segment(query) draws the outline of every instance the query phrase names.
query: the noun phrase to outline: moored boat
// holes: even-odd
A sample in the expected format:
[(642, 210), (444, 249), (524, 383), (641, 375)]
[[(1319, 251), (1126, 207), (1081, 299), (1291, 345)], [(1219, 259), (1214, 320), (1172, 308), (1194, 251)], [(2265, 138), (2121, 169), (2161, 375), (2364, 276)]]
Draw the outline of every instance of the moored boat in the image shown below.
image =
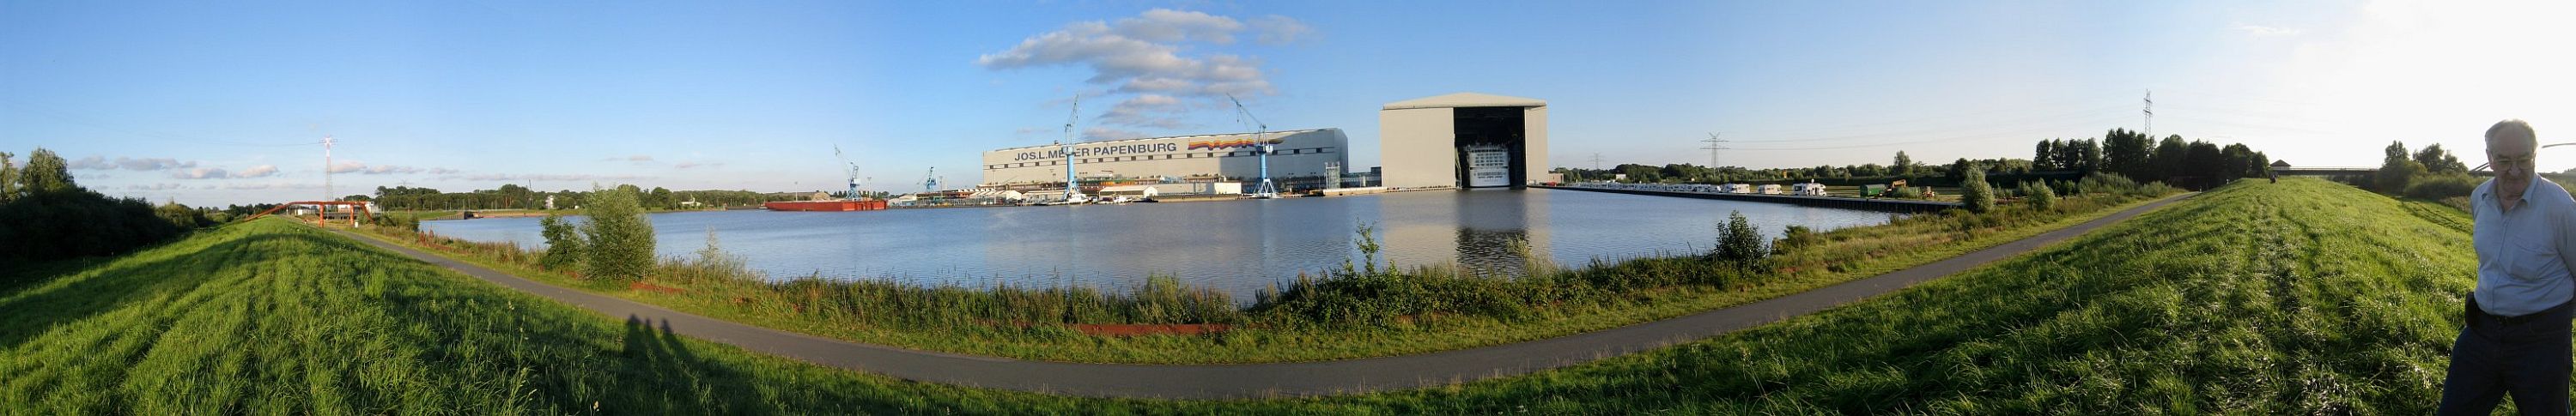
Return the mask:
[(822, 201), (798, 201), (768, 202), (764, 204), (765, 208), (776, 211), (867, 211), (887, 209), (888, 205), (886, 200), (826, 200)]

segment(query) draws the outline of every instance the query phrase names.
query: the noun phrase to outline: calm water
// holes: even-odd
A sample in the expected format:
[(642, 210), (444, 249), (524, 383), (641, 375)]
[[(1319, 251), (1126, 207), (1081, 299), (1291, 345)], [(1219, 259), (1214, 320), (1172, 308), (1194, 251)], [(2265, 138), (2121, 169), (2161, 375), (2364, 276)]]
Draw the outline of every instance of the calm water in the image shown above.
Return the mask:
[[(1415, 192), (1346, 197), (1091, 206), (918, 209), (865, 212), (798, 212), (732, 211), (653, 214), (659, 254), (666, 257), (693, 258), (713, 229), (723, 250), (743, 257), (775, 279), (816, 275), (839, 279), (881, 279), (978, 287), (994, 285), (1084, 285), (1108, 289), (1136, 286), (1150, 274), (1173, 275), (1189, 284), (1226, 290), (1247, 301), (1255, 290), (1360, 258), (1355, 230), (1359, 224), (1374, 224), (1386, 258), (1400, 265), (1453, 264), (1476, 270), (1516, 270), (1523, 262), (1517, 244), (1566, 266), (1588, 261), (1696, 253), (1710, 249), (1729, 210), (1739, 210), (1768, 237), (1776, 238), (1786, 225), (1804, 225), (1821, 230), (1885, 223), (1888, 213), (1757, 203), (1555, 190), (1533, 189), (1523, 191)], [(443, 235), (479, 241), (514, 241), (530, 247), (543, 245), (536, 217), (425, 222), (422, 228)]]

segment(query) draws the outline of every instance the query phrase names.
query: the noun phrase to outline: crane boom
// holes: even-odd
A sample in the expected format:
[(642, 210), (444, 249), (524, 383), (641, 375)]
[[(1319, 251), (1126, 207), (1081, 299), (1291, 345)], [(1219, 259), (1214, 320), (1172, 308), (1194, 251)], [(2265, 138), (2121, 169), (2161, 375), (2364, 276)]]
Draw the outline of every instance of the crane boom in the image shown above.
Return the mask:
[(1236, 98), (1230, 94), (1225, 94), (1237, 109), (1239, 117), (1243, 119), (1249, 119), (1256, 126), (1255, 141), (1260, 159), (1260, 170), (1258, 184), (1254, 192), (1248, 195), (1253, 198), (1276, 198), (1278, 191), (1269, 174), (1267, 158), (1275, 150), (1266, 137), (1267, 126), (1255, 116)]
[(856, 191), (861, 183), (859, 166), (845, 157), (842, 149), (834, 144), (835, 155), (846, 169), (847, 179), (847, 189), (844, 197), (852, 199), (860, 198)]

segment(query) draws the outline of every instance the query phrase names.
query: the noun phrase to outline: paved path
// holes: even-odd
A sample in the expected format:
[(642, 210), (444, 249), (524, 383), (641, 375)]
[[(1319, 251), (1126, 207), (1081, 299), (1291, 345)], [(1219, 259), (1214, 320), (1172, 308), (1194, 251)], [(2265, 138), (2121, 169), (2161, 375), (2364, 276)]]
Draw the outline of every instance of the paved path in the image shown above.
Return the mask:
[(1046, 362), (922, 351), (822, 338), (714, 319), (612, 297), (540, 283), (364, 237), (349, 237), (491, 282), (608, 315), (660, 322), (673, 332), (818, 364), (925, 382), (1084, 396), (1186, 398), (1192, 399), (1322, 395), (1434, 386), (1530, 373), (1707, 338), (1865, 299), (2043, 247), (2186, 198), (2178, 195), (2073, 226), (1929, 264), (1777, 298), (1653, 322), (1541, 340), (1415, 355), (1314, 362), (1221, 365), (1147, 365)]

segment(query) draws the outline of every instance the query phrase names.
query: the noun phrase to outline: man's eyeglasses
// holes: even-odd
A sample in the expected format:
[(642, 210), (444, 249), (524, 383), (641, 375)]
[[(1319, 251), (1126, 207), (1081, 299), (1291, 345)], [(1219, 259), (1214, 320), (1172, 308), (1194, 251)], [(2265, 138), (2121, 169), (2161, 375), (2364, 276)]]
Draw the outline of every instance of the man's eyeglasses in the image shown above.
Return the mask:
[(2516, 167), (2522, 167), (2526, 168), (2531, 167), (2534, 162), (2534, 157), (2527, 156), (2516, 158), (2503, 158), (2491, 159), (2490, 165), (2497, 168)]

